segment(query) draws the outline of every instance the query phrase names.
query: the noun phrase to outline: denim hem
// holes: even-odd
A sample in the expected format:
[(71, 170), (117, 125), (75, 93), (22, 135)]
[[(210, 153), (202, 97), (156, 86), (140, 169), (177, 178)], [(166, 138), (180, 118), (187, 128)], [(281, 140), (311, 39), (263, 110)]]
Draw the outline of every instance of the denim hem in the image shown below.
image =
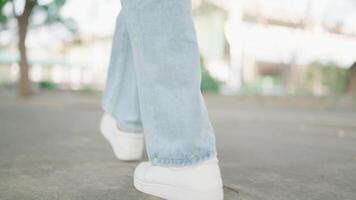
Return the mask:
[(150, 159), (150, 161), (153, 165), (157, 166), (166, 167), (182, 167), (196, 165), (203, 162), (217, 157), (217, 153), (214, 151), (212, 151), (202, 156), (191, 156), (192, 158), (173, 159), (167, 158), (161, 158), (155, 157)]
[(111, 109), (103, 103), (102, 107), (103, 107), (104, 112), (110, 114), (115, 120), (117, 125), (120, 130), (126, 133), (138, 134), (142, 134), (143, 132), (143, 128), (141, 127), (134, 127), (129, 125), (125, 125), (125, 123), (121, 122)]
[(116, 121), (116, 123), (119, 129), (124, 132), (126, 133), (139, 134), (143, 134), (143, 130), (144, 129), (135, 127), (128, 125), (124, 125), (126, 124), (117, 119), (117, 117), (114, 117)]

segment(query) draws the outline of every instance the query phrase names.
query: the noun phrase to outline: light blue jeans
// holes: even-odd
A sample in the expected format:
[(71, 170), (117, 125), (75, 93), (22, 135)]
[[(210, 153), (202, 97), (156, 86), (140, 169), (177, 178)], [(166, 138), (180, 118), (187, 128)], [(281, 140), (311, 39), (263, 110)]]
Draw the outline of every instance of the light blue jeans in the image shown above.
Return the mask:
[(204, 101), (200, 90), (201, 76), (200, 61), (195, 30), (192, 18), (191, 5), (191, 0), (121, 0), (122, 9), (117, 19), (116, 30), (114, 35), (111, 59), (108, 74), (107, 82), (103, 97), (103, 108), (105, 112), (111, 113), (116, 120), (119, 128), (126, 132), (144, 133), (147, 152), (150, 160), (154, 165), (165, 166), (182, 166), (191, 165), (216, 157), (215, 139)]

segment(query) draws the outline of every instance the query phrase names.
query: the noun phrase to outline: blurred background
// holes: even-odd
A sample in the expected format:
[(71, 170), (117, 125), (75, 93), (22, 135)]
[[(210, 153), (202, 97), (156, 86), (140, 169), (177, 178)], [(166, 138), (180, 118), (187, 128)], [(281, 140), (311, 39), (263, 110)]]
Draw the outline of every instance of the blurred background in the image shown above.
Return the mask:
[[(281, 96), (286, 95), (305, 95), (322, 96), (355, 93), (355, 67), (351, 68), (356, 61), (356, 0), (350, 0), (223, 0), (193, 0), (193, 12), (198, 36), (203, 68), (203, 78), (202, 87), (203, 91), (211, 91), (226, 94)], [(89, 0), (84, 3), (78, 0), (48, 0), (28, 1), (28, 5), (22, 0), (0, 0), (0, 84), (2, 88), (15, 88), (18, 81), (23, 82), (19, 94), (26, 96), (30, 89), (92, 90), (101, 90), (104, 86), (116, 16), (120, 9), (120, 2), (116, 0)], [(30, 82), (34, 83), (32, 88), (26, 87)]]
[[(226, 200), (356, 200), (356, 0), (193, 0), (193, 13), (201, 55), (202, 71), (202, 89), (217, 138), (217, 145), (224, 183)], [(116, 17), (120, 10), (120, 0), (0, 0), (0, 199), (34, 199), (39, 200), (86, 199), (155, 200), (136, 191), (132, 186), (132, 173), (137, 163), (124, 163), (115, 159), (109, 145), (99, 133), (98, 126), (102, 113), (100, 106), (101, 92), (104, 87), (109, 60)]]

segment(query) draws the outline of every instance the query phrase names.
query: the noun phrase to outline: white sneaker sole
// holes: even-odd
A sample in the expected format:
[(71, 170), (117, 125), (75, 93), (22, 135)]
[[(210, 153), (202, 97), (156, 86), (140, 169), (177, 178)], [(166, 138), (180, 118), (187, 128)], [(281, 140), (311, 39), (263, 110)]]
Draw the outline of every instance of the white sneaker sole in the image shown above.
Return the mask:
[(142, 181), (135, 177), (134, 178), (134, 185), (136, 189), (144, 193), (169, 200), (223, 200), (223, 188), (219, 188), (199, 191), (179, 188), (174, 186), (154, 183), (149, 183)]

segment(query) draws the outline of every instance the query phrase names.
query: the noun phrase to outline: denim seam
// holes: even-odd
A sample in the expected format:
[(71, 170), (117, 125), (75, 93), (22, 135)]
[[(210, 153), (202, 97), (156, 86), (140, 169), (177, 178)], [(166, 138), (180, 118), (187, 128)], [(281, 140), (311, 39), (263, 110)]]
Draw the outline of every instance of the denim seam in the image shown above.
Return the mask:
[(179, 167), (194, 165), (211, 159), (217, 156), (217, 153), (214, 151), (210, 151), (208, 152), (202, 156), (200, 155), (198, 156), (192, 155), (190, 159), (188, 158), (175, 159), (167, 158), (161, 158), (155, 157), (150, 160), (153, 165), (169, 167), (176, 166), (181, 166)]
[[(124, 18), (123, 16), (124, 20), (127, 30), (131, 36), (129, 39), (131, 44), (131, 48), (133, 56), (140, 57), (140, 51), (134, 50), (135, 49), (142, 49), (141, 44), (141, 42), (137, 41), (138, 37), (135, 28), (132, 26), (135, 26), (134, 21), (130, 20), (128, 20), (134, 18), (136, 10), (127, 10), (123, 9), (122, 11), (126, 12)], [(156, 134), (159, 134), (160, 130), (162, 133), (160, 126), (158, 126), (157, 121), (157, 117), (153, 114), (157, 112), (154, 110), (152, 112), (150, 111), (152, 119), (154, 119), (153, 121), (155, 122), (154, 125), (156, 132)], [(135, 73), (137, 82), (138, 90), (138, 95), (139, 101), (140, 103), (140, 98), (139, 85), (137, 75)], [(151, 152), (149, 152), (149, 148), (146, 147), (148, 156), (151, 161)], [(138, 65), (135, 61), (137, 59), (135, 59), (133, 64), (136, 71)], [(152, 89), (152, 93), (156, 92)], [(151, 109), (155, 109), (154, 107), (151, 107)], [(143, 130), (144, 128), (144, 123), (143, 125)]]

